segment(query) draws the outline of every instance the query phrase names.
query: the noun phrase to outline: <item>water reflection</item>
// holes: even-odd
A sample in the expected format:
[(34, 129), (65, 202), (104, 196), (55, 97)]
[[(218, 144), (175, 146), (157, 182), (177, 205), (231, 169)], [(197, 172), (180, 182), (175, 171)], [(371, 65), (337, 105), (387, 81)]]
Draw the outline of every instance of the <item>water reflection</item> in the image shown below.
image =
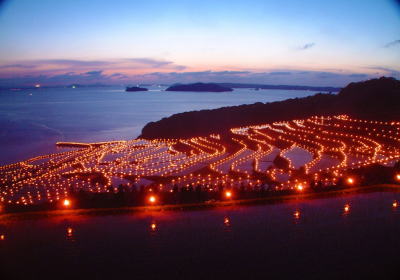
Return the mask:
[(231, 226), (231, 222), (229, 218), (230, 217), (225, 217), (224, 220), (224, 226), (229, 227)]
[(343, 214), (344, 216), (349, 214), (350, 210), (350, 204), (346, 203), (343, 208)]
[(74, 231), (72, 227), (68, 226), (66, 230), (66, 239), (67, 241), (71, 241), (74, 242), (75, 240), (74, 235)]
[(67, 235), (68, 237), (72, 237), (73, 233), (73, 229), (70, 227), (68, 227), (67, 230)]
[(301, 212), (299, 210), (295, 210), (293, 214), (293, 216), (295, 220), (295, 221), (299, 220), (301, 216)]
[(152, 233), (156, 232), (157, 230), (157, 226), (156, 222), (152, 222), (150, 225), (150, 229)]

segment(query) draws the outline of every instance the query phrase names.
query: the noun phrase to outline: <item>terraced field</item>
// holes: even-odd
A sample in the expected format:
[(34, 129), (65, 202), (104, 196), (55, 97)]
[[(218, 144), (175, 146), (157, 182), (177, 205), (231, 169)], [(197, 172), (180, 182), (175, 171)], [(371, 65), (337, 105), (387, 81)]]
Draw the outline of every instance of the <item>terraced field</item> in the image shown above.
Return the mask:
[[(191, 186), (199, 186), (211, 192), (222, 186), (232, 188), (246, 187), (255, 188), (262, 185), (274, 190), (295, 189), (302, 190), (314, 184), (334, 185), (346, 175), (349, 170), (374, 164), (391, 165), (400, 158), (400, 122), (386, 122), (356, 119), (343, 115), (329, 117), (313, 117), (308, 119), (269, 123), (246, 127), (232, 128), (228, 135), (212, 135), (187, 139), (165, 139), (149, 140), (141, 139), (95, 143), (57, 143), (61, 146), (69, 146), (69, 151), (45, 155), (9, 165), (0, 167), (0, 199), (2, 203), (25, 205), (54, 202), (68, 198), (69, 192), (82, 190), (97, 193), (117, 191), (117, 187), (122, 184), (126, 188), (138, 188), (142, 186), (156, 186), (161, 191), (171, 192), (176, 188)], [(353, 179), (345, 177), (349, 184), (355, 183)]]

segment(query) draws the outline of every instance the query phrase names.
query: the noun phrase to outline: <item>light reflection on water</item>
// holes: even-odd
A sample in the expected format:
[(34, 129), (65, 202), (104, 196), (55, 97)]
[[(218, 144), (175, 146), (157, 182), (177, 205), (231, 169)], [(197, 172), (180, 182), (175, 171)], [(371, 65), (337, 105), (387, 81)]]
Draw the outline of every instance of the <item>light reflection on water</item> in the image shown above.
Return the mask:
[[(194, 211), (151, 211), (114, 215), (85, 215), (73, 214), (35, 218), (16, 218), (0, 221), (0, 234), (6, 237), (0, 243), (0, 262), (6, 265), (7, 270), (23, 277), (25, 272), (16, 269), (22, 261), (31, 273), (43, 273), (41, 262), (46, 259), (48, 272), (58, 269), (69, 271), (70, 266), (78, 263), (85, 268), (83, 273), (94, 273), (100, 278), (116, 274), (121, 275), (127, 266), (139, 276), (147, 274), (157, 278), (158, 273), (151, 269), (155, 267), (173, 276), (182, 275), (189, 276), (194, 270), (199, 278), (214, 273), (235, 276), (246, 275), (248, 270), (269, 271), (270, 275), (278, 272), (288, 276), (295, 275), (299, 269), (305, 273), (324, 273), (328, 271), (339, 277), (344, 270), (360, 273), (389, 273), (393, 267), (389, 265), (400, 248), (398, 237), (400, 230), (400, 216), (393, 203), (400, 199), (400, 193), (378, 192), (321, 199), (308, 200), (300, 199), (286, 203), (251, 206), (236, 206)], [(361, 266), (373, 256), (379, 256), (370, 267)], [(284, 265), (289, 263), (297, 263), (293, 271)], [(229, 267), (216, 265), (222, 261), (229, 261)]]

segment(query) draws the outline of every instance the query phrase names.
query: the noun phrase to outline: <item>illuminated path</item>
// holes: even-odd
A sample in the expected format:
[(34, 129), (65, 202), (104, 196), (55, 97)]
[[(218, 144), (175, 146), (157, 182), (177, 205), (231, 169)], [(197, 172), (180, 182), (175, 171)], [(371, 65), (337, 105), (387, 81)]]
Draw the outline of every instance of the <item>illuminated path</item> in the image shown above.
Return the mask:
[(295, 188), (300, 184), (307, 188), (312, 181), (328, 185), (334, 184), (350, 169), (376, 164), (391, 164), (400, 159), (400, 122), (385, 122), (354, 119), (342, 115), (331, 117), (313, 117), (308, 119), (277, 122), (248, 127), (232, 128), (230, 140), (222, 140), (218, 134), (187, 139), (169, 139), (117, 141), (92, 143), (58, 142), (58, 146), (74, 147), (71, 151), (40, 156), (24, 161), (0, 167), (0, 203), (26, 205), (53, 202), (67, 198), (71, 189), (97, 193), (115, 191), (119, 184), (124, 184), (128, 188), (137, 188), (142, 185), (149, 186), (156, 185), (166, 191), (179, 187), (200, 185), (212, 191), (218, 186), (237, 187), (245, 185), (251, 187), (263, 184), (272, 185), (278, 190)]

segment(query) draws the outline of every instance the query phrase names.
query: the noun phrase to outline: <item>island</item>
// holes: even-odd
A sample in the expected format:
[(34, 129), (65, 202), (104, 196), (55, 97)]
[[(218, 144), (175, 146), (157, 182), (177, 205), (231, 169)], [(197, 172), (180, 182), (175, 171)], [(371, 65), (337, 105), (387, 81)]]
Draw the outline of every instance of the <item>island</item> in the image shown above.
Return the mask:
[(127, 87), (126, 90), (128, 92), (133, 92), (144, 91), (148, 91), (148, 89), (146, 88), (138, 87), (135, 86), (131, 87)]
[(233, 89), (229, 87), (223, 86), (213, 83), (194, 83), (192, 84), (176, 84), (171, 86), (166, 89), (166, 91), (181, 91), (200, 92), (229, 92), (233, 91)]

